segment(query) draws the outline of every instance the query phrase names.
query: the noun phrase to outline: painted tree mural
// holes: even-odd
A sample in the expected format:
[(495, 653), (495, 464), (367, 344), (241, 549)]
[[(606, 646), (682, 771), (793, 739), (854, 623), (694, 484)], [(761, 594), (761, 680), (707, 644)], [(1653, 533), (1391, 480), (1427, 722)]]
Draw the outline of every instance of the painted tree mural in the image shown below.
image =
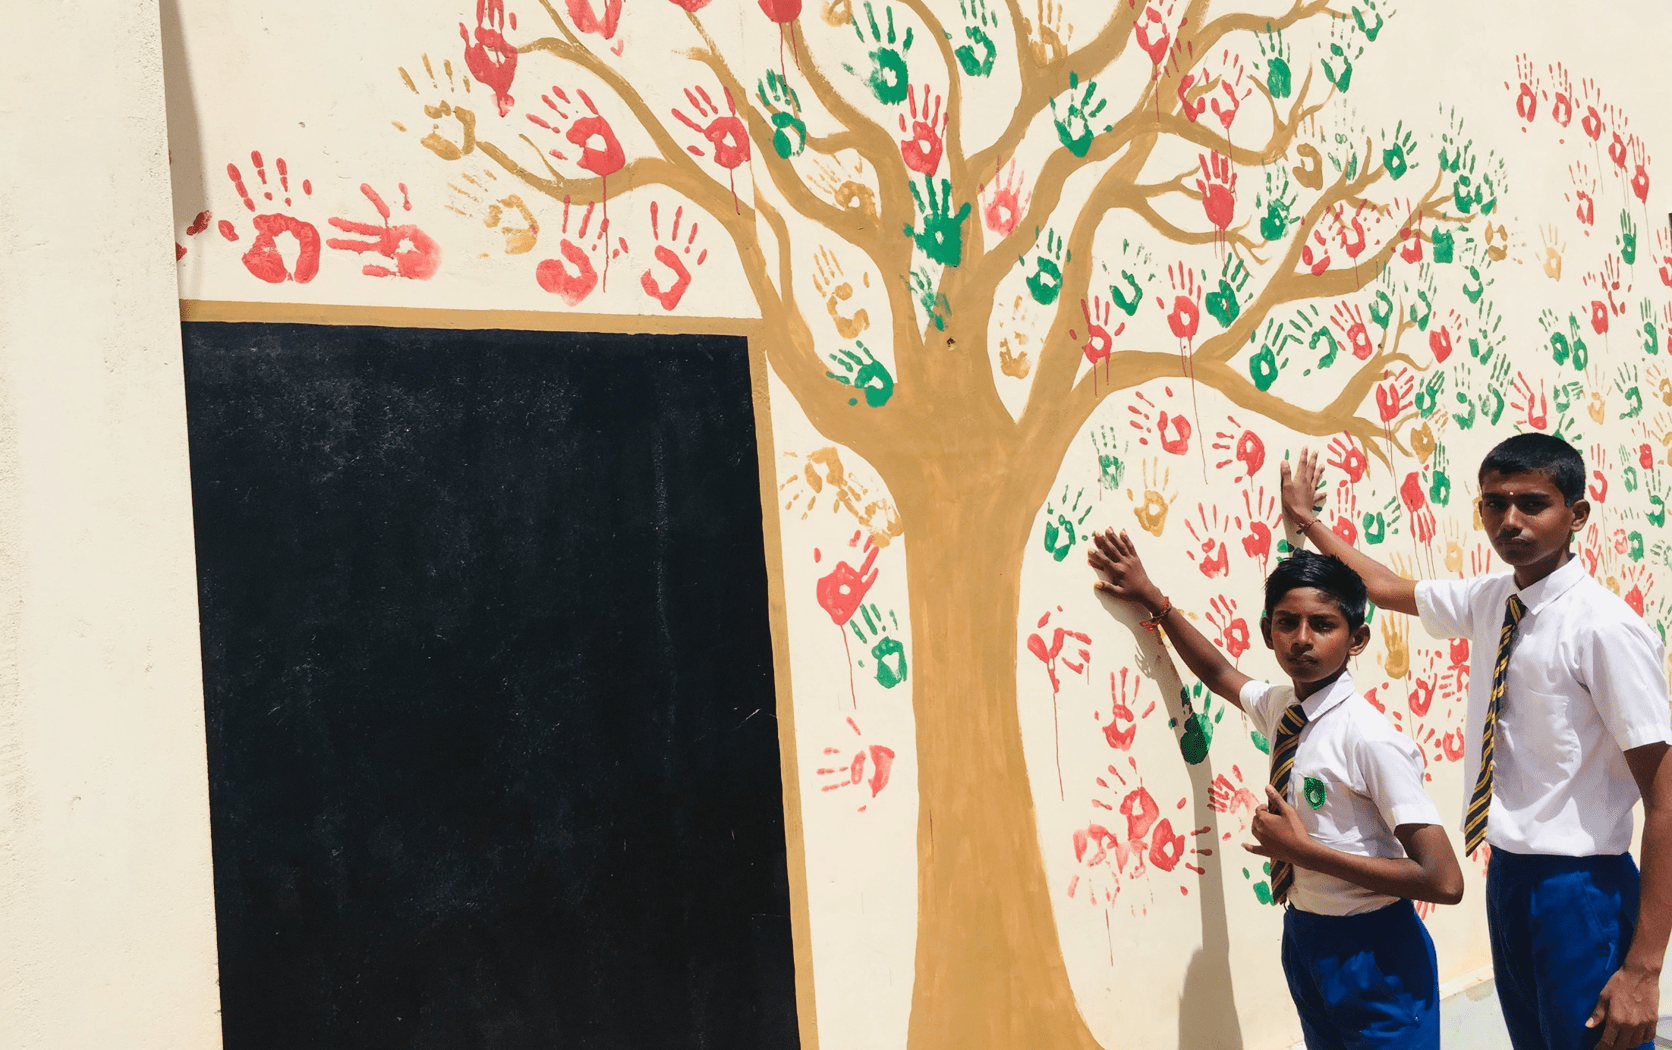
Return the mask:
[[(1576, 377), (1551, 389), (1515, 371), (1492, 293), (1493, 269), (1513, 248), (1503, 217), (1508, 178), (1493, 152), (1476, 147), (1457, 112), (1410, 114), (1392, 127), (1359, 127), (1349, 100), (1366, 90), (1356, 68), (1387, 26), (1386, 0), (1303, 0), (1262, 13), (1215, 13), (1209, 0), (1113, 0), (1094, 26), (1072, 27), (1051, 0), (886, 0), (634, 1), (668, 47), (665, 82), (637, 83), (621, 72), (623, 0), (548, 0), (508, 12), (503, 0), (478, 0), (474, 18), (448, 30), (450, 59), (400, 74), (425, 99), (422, 144), (441, 161), (485, 160), (518, 189), (488, 216), (531, 248), (533, 218), (518, 194), (540, 195), (564, 217), (530, 263), (541, 288), (576, 306), (610, 279), (636, 281), (661, 310), (679, 308), (722, 231), (740, 260), (763, 324), (767, 361), (821, 435), (872, 465), (894, 497), (906, 537), (920, 800), (917, 946), (909, 1038), (911, 1047), (1092, 1047), (1059, 948), (1016, 711), (1019, 593), (1023, 555), (1069, 446), (1110, 396), (1162, 380), (1178, 384), (1177, 402), (1133, 409), (1132, 431), (1181, 471), (1239, 459), (1252, 477), (1268, 454), (1256, 435), (1202, 420), (1195, 396), (1204, 387), (1245, 413), (1329, 443), (1340, 478), (1388, 473), (1387, 505), (1355, 507), (1347, 490), (1329, 516), (1340, 533), (1374, 545), (1401, 528), (1426, 547), (1452, 494), (1443, 434), (1520, 426), (1582, 438), (1588, 339), (1623, 325), (1637, 248), (1632, 202), (1647, 202), (1647, 158), (1628, 136), (1617, 160), (1602, 133), (1624, 125), (1563, 86), (1540, 82), (1511, 93), (1523, 122), (1559, 107), (1599, 147), (1596, 168), (1575, 176), (1577, 219), (1593, 225), (1598, 178), (1618, 183), (1625, 206), (1619, 253), (1591, 277), (1596, 313), (1548, 318), (1549, 354)], [(1099, 447), (1107, 486), (1133, 488), (1137, 523), (1160, 536), (1169, 510), (1164, 483), (1124, 476), (1131, 438), (1124, 430)], [(609, 215), (646, 198), (654, 244), (634, 244), (631, 270)], [(1276, 509), (1251, 506), (1237, 524), (1248, 558), (1270, 557)], [(1074, 550), (1085, 520), (1052, 505), (1045, 542), (1058, 561)], [(1201, 762), (1207, 744), (1186, 718), (1178, 733), (1186, 761)], [(1209, 536), (1196, 567), (1208, 577), (1227, 547)], [(1645, 350), (1658, 352), (1657, 314), (1644, 298)], [(832, 585), (835, 605), (862, 591), (858, 575)]]

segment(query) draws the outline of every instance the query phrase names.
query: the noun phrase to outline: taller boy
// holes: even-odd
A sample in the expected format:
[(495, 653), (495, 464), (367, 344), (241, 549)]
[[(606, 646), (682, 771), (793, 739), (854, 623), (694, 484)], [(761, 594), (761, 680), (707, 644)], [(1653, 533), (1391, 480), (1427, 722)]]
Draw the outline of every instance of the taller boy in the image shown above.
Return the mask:
[[(1497, 992), (1515, 1050), (1616, 1050), (1649, 1045), (1658, 1018), (1658, 982), (1672, 922), (1672, 763), (1666, 760), (1672, 733), (1661, 643), (1629, 606), (1592, 579), (1571, 552), (1571, 538), (1588, 523), (1584, 463), (1580, 453), (1557, 437), (1522, 433), (1495, 447), (1480, 464), (1479, 517), (1493, 547), (1513, 572), (1458, 581), (1408, 581), (1349, 545), (1313, 516), (1323, 475), (1316, 456), (1303, 449), (1294, 468), (1282, 464), (1284, 514), (1297, 532), (1362, 575), (1373, 603), (1387, 610), (1416, 615), (1435, 637), (1468, 637), (1472, 668), (1466, 727), (1464, 843), (1467, 853), (1491, 845), (1486, 901)], [(1633, 805), (1639, 796), (1645, 802), (1642, 878), (1629, 855)]]

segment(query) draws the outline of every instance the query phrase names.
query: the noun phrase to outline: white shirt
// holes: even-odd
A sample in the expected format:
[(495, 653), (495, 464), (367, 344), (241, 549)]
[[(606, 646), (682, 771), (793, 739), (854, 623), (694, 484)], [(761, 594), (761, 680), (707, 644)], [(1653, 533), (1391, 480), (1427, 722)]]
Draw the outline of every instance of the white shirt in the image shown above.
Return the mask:
[(1517, 592), (1526, 605), (1508, 665), (1506, 691), (1495, 730), (1493, 793), (1486, 836), (1489, 845), (1520, 853), (1572, 856), (1620, 854), (1630, 850), (1634, 804), (1641, 797), (1622, 752), (1672, 737), (1662, 643), (1628, 605), (1592, 579), (1576, 557), (1532, 586), (1518, 591), (1511, 573), (1454, 581), (1423, 581), (1416, 584), (1416, 601), (1423, 626), (1436, 637), (1467, 637), (1471, 644), (1471, 679), (1467, 708), (1464, 807), (1478, 777), (1483, 729), (1507, 598)]
[[(1357, 692), (1349, 674), (1344, 672), (1336, 681), (1301, 702), (1309, 721), (1300, 731), (1288, 794), (1308, 834), (1322, 845), (1346, 854), (1397, 859), (1406, 855), (1393, 830), (1401, 824), (1440, 824), (1440, 815), (1423, 786), (1424, 766), (1420, 748), (1396, 729)], [(1300, 910), (1325, 915), (1351, 915), (1375, 910), (1399, 900), (1332, 876), (1296, 866), (1288, 902)], [(1239, 699), (1255, 724), (1275, 749), (1279, 720), (1296, 699), (1292, 686), (1251, 681), (1244, 686)]]

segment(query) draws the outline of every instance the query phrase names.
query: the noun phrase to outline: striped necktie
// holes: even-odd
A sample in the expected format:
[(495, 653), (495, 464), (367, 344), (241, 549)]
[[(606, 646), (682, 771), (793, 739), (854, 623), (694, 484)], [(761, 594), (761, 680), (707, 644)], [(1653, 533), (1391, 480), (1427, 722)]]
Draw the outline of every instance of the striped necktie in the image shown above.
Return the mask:
[(1518, 595), (1511, 595), (1507, 602), (1482, 734), (1479, 774), (1466, 811), (1464, 837), (1465, 855), (1472, 855), (1482, 843), (1486, 833), (1493, 786), (1495, 728), (1507, 687), (1507, 666), (1519, 623), (1526, 612), (1526, 605)]
[[(1286, 798), (1297, 751), (1299, 734), (1309, 719), (1299, 701), (1286, 709), (1280, 720), (1271, 753), (1271, 768), (1270, 783), (1280, 796)], [(1270, 881), (1273, 903), (1283, 905), (1293, 884), (1293, 865), (1285, 861), (1273, 860), (1270, 869)]]

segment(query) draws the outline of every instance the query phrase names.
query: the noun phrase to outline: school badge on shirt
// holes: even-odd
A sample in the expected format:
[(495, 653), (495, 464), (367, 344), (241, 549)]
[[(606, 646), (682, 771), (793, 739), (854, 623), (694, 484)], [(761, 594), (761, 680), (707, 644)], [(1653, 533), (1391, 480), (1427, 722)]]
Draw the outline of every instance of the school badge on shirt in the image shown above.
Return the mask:
[(1305, 777), (1303, 784), (1303, 796), (1312, 809), (1317, 810), (1325, 803), (1327, 795), (1325, 784), (1321, 779), (1314, 777)]

